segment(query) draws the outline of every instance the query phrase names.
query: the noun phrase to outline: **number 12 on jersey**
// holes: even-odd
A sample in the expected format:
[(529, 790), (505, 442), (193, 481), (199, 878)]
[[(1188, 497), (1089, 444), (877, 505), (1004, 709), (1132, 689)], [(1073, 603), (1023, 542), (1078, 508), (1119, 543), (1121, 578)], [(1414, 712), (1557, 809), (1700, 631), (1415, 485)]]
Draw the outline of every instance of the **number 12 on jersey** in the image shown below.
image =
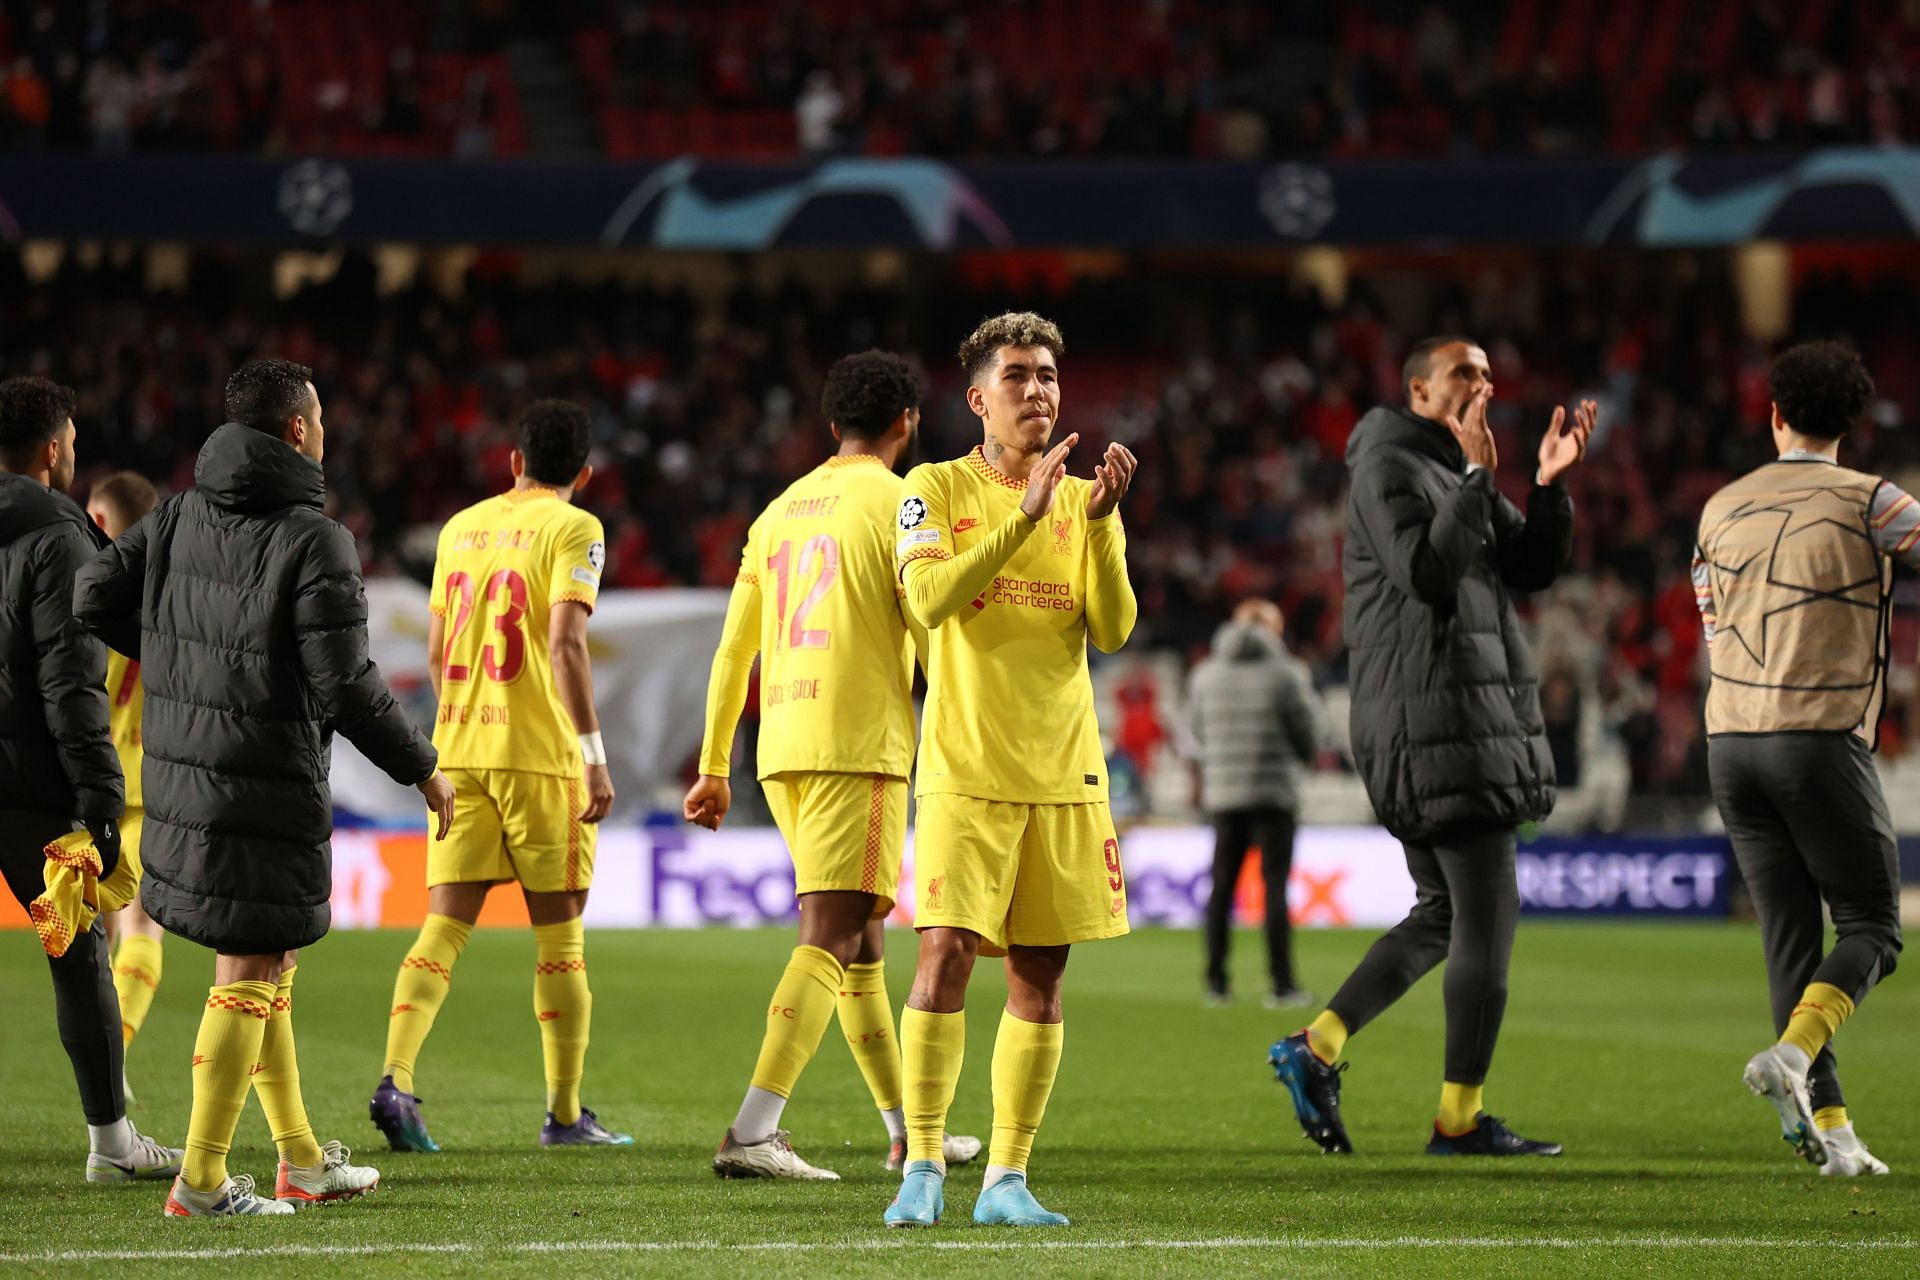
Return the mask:
[[(801, 547), (796, 566), (792, 540), (784, 541), (768, 559), (768, 565), (776, 579), (776, 615), (783, 622), (788, 649), (824, 649), (830, 646), (830, 632), (825, 629), (809, 629), (805, 621), (831, 590), (838, 576), (840, 552), (836, 539), (826, 534), (816, 534)], [(790, 585), (796, 580), (804, 580), (817, 563), (819, 574), (789, 617)]]

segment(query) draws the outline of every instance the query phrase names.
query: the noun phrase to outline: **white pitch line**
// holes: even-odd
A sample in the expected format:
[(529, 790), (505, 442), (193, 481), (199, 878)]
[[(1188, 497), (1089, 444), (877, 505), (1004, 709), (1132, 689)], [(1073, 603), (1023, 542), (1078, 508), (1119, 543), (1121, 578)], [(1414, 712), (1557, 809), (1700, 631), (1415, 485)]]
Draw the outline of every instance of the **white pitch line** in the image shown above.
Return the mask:
[(229, 1248), (0, 1252), (0, 1263), (122, 1261), (196, 1261), (273, 1257), (357, 1257), (412, 1254), (482, 1256), (497, 1254), (802, 1252), (828, 1250), (903, 1251), (913, 1249), (991, 1252), (1034, 1250), (1076, 1252), (1132, 1249), (1195, 1251), (1250, 1249), (1427, 1250), (1621, 1249), (1920, 1250), (1920, 1239), (1831, 1241), (1764, 1238), (1661, 1235), (1594, 1237), (1428, 1237), (1340, 1238), (1304, 1236), (1228, 1237), (1182, 1240), (940, 1240), (917, 1236), (911, 1239), (724, 1243), (707, 1241), (530, 1241), (490, 1244), (463, 1242), (390, 1242), (355, 1245), (269, 1245)]

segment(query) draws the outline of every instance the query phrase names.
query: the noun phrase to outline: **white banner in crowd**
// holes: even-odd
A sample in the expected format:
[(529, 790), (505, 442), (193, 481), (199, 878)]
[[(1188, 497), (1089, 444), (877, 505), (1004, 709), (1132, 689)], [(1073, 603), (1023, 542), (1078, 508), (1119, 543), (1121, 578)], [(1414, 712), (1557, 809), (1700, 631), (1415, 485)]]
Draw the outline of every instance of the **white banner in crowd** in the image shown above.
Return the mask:
[[(718, 643), (728, 597), (726, 590), (609, 591), (601, 596), (589, 629), (595, 693), (614, 783), (625, 812), (649, 802), (659, 779), (672, 776), (699, 746), (703, 725), (707, 669)], [(419, 724), (430, 732), (434, 706), (427, 660), (429, 592), (412, 580), (378, 579), (366, 583), (372, 657)], [(331, 781), (336, 806), (366, 817), (387, 820), (419, 818), (424, 808), (416, 791), (395, 784), (343, 739), (336, 737)]]
[[(783, 842), (774, 828), (746, 828), (713, 833), (681, 823), (642, 826), (610, 825), (600, 833), (593, 889), (585, 919), (589, 927), (647, 927), (758, 926), (789, 921), (795, 916), (793, 872)], [(1380, 927), (1398, 923), (1413, 903), (1414, 891), (1398, 842), (1378, 828), (1306, 827), (1299, 831), (1288, 897), (1296, 924), (1318, 927)], [(1203, 919), (1211, 881), (1212, 831), (1202, 827), (1142, 827), (1121, 838), (1132, 923), (1191, 928)], [(423, 844), (422, 836), (340, 831), (335, 838), (335, 926), (364, 929), (401, 922), (387, 898), (397, 874), (420, 875), (418, 855), (402, 860), (393, 849), (398, 843)], [(912, 834), (894, 922), (911, 922)], [(1242, 894), (1242, 918), (1258, 914), (1259, 904)]]

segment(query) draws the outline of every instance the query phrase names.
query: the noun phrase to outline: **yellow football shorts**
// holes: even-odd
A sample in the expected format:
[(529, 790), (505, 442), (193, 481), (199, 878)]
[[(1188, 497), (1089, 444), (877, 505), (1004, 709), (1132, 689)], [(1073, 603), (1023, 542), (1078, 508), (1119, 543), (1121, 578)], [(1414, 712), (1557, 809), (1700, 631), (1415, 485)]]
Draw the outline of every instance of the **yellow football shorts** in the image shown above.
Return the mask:
[(988, 954), (1000, 954), (1008, 945), (1055, 946), (1117, 937), (1129, 931), (1124, 877), (1118, 841), (1108, 803), (1032, 804), (995, 801), (949, 793), (920, 796), (915, 840), (916, 928), (955, 927), (978, 933)]
[(905, 837), (908, 786), (905, 779), (876, 774), (829, 772), (787, 772), (760, 780), (770, 812), (790, 851), (795, 866), (797, 895), (826, 891), (850, 891), (876, 894), (874, 918), (887, 916), (895, 902)]
[(444, 841), (436, 838), (437, 825), (430, 815), (427, 884), (515, 881), (531, 892), (575, 891), (590, 888), (598, 825), (580, 822), (587, 803), (583, 778), (509, 770), (444, 770), (457, 792), (452, 830)]

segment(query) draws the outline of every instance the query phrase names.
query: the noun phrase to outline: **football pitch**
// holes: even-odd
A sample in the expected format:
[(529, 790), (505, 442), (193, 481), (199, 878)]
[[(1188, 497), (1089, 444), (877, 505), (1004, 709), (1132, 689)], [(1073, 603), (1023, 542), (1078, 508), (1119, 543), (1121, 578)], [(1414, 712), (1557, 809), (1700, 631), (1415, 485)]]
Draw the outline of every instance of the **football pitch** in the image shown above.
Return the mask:
[[(0, 1274), (266, 1277), (299, 1271), (373, 1275), (1212, 1275), (1913, 1274), (1920, 1269), (1920, 1122), (1912, 1098), (1920, 1047), (1920, 979), (1896, 974), (1841, 1034), (1842, 1069), (1858, 1129), (1894, 1174), (1855, 1183), (1818, 1177), (1778, 1140), (1769, 1109), (1739, 1084), (1744, 1059), (1768, 1039), (1757, 935), (1750, 926), (1525, 923), (1516, 949), (1511, 1003), (1487, 1102), (1523, 1133), (1565, 1142), (1560, 1160), (1456, 1161), (1421, 1154), (1439, 1086), (1442, 1022), (1437, 974), (1351, 1044), (1344, 1106), (1357, 1155), (1323, 1158), (1303, 1139), (1263, 1057), (1267, 1042), (1303, 1018), (1260, 1009), (1257, 939), (1242, 935), (1235, 956), (1242, 999), (1228, 1010), (1202, 1008), (1196, 937), (1154, 930), (1078, 950), (1068, 973), (1066, 1058), (1034, 1156), (1034, 1187), (1073, 1227), (1043, 1234), (973, 1227), (977, 1166), (954, 1171), (942, 1227), (914, 1234), (885, 1231), (884, 1129), (834, 1027), (786, 1113), (799, 1152), (843, 1175), (841, 1184), (721, 1183), (708, 1167), (756, 1056), (766, 998), (792, 940), (787, 931), (597, 932), (588, 941), (596, 1013), (585, 1100), (639, 1144), (626, 1150), (542, 1150), (534, 1143), (544, 1108), (527, 936), (483, 930), (467, 949), (417, 1079), (442, 1155), (391, 1155), (367, 1122), (366, 1099), (379, 1071), (392, 978), (408, 935), (339, 932), (304, 954), (294, 1004), (305, 1094), (320, 1139), (341, 1138), (384, 1174), (373, 1197), (288, 1218), (213, 1222), (163, 1219), (164, 1186), (90, 1187), (82, 1179), (85, 1142), (41, 958), (28, 933), (0, 934)], [(129, 1058), (139, 1127), (172, 1144), (185, 1136), (190, 1048), (211, 966), (209, 954), (170, 938), (160, 998)], [(996, 964), (983, 961), (974, 985), (966, 1066), (951, 1127), (986, 1136), (992, 1037), (1004, 988)], [(1301, 982), (1325, 996), (1375, 934), (1316, 931), (1299, 937)], [(231, 1164), (270, 1187), (275, 1158), (257, 1102), (248, 1103)], [(913, 936), (898, 932), (888, 969), (897, 1007), (910, 979)]]

